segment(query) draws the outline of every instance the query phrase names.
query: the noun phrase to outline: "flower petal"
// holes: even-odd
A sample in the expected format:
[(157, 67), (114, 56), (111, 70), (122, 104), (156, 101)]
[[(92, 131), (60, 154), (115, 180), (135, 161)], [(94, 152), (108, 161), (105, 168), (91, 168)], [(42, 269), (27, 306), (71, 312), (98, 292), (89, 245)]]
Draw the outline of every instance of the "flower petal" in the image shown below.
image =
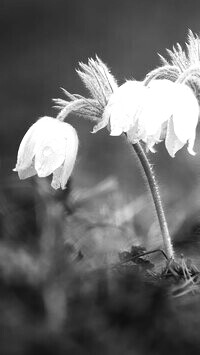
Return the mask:
[(110, 120), (110, 134), (118, 136), (122, 133), (130, 130), (134, 125), (137, 118), (137, 113), (139, 112), (146, 90), (142, 82), (134, 81), (128, 81), (119, 87), (111, 96), (105, 109), (104, 113), (104, 117)]
[(56, 189), (60, 187), (65, 190), (66, 184), (73, 170), (76, 159), (78, 148), (78, 137), (76, 131), (70, 124), (64, 123), (65, 140), (65, 157), (63, 165), (59, 168), (53, 173), (52, 187)]
[(21, 180), (28, 178), (37, 174), (37, 173), (33, 165), (31, 165), (31, 166), (25, 169), (21, 169), (23, 170), (19, 169), (18, 171), (18, 175)]
[(102, 118), (93, 128), (92, 133), (95, 133), (104, 128), (108, 125), (109, 121), (109, 118), (107, 114), (105, 113), (104, 113)]
[(168, 122), (166, 137), (165, 142), (166, 150), (167, 148), (168, 152), (171, 156), (172, 157), (174, 157), (177, 151), (181, 149), (184, 145), (177, 137), (174, 131), (174, 126), (172, 118), (170, 118)]
[(29, 168), (32, 164), (33, 159), (35, 154), (36, 146), (40, 140), (42, 136), (46, 133), (46, 128), (53, 124), (51, 123), (56, 121), (56, 120), (50, 117), (45, 116), (36, 121), (29, 129), (24, 136), (19, 147), (17, 161), (16, 167), (16, 171), (23, 170)]
[(41, 132), (40, 137), (37, 142), (36, 148), (35, 161), (35, 167), (39, 177), (44, 177), (49, 175), (57, 169), (64, 163), (66, 151), (66, 141), (69, 137), (69, 130), (72, 129), (74, 130), (72, 126), (66, 123), (50, 117), (46, 117), (46, 123), (43, 127), (43, 132)]
[(139, 126), (138, 121), (139, 121), (138, 119), (135, 123), (135, 125), (128, 130), (127, 135), (129, 141), (133, 144), (137, 143), (140, 139), (141, 140), (145, 141), (146, 137), (146, 135), (145, 131), (142, 126)]
[(26, 133), (21, 142), (21, 143), (19, 147), (17, 159), (16, 170), (17, 171), (26, 169), (31, 166), (34, 155), (34, 151), (36, 142), (36, 134), (37, 126), (34, 124), (33, 124)]
[(61, 186), (61, 174), (63, 169), (63, 165), (61, 166), (53, 172), (53, 176), (51, 186), (56, 190), (60, 188)]
[(50, 137), (48, 137), (48, 140), (44, 140), (40, 146), (38, 146), (35, 157), (35, 168), (39, 177), (44, 177), (48, 176), (52, 173), (59, 167), (63, 164), (65, 157), (65, 143), (64, 139), (55, 138), (50, 140)]
[(169, 80), (163, 79), (165, 80), (152, 80), (147, 87), (147, 93), (144, 99), (143, 106), (139, 118), (139, 123), (145, 130), (147, 136), (152, 136), (157, 135), (157, 133), (160, 129), (163, 123), (168, 120), (171, 116), (173, 112), (173, 104), (174, 100), (173, 96), (174, 87), (174, 83)]
[(194, 156), (195, 154), (196, 156), (196, 152), (193, 150), (195, 142), (196, 134), (196, 133), (195, 131), (195, 135), (188, 140), (188, 148), (187, 148), (189, 153)]
[(194, 142), (196, 133), (196, 127), (198, 122), (199, 112), (199, 107), (198, 102), (192, 90), (187, 86), (183, 84), (175, 84), (177, 90), (175, 98), (174, 108), (173, 113), (173, 117), (174, 131), (176, 135), (181, 142), (185, 144), (190, 139), (190, 151), (193, 150), (192, 141), (194, 146)]
[(160, 127), (156, 133), (153, 135), (147, 136), (145, 137), (147, 138), (142, 140), (146, 143), (147, 150), (149, 150), (154, 153), (157, 151), (154, 149), (154, 145), (160, 142), (161, 142), (161, 134), (162, 128)]

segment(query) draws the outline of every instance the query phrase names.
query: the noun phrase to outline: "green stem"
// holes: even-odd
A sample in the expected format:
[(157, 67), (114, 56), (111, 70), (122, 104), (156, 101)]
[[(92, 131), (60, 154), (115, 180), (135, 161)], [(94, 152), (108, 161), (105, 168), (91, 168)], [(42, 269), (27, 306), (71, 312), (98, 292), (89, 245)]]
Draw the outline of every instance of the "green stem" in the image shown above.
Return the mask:
[(162, 235), (165, 249), (167, 257), (170, 259), (174, 258), (174, 252), (172, 244), (164, 211), (162, 204), (158, 185), (156, 181), (154, 173), (151, 165), (140, 143), (135, 143), (137, 144), (132, 144), (132, 146), (136, 153), (144, 170), (147, 179), (151, 192), (154, 203), (158, 218)]

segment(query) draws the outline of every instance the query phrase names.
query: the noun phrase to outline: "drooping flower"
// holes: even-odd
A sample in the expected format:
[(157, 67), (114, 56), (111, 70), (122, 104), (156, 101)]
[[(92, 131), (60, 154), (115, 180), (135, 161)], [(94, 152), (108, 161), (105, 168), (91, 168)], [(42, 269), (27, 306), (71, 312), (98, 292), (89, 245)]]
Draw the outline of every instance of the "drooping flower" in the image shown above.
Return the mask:
[[(197, 100), (192, 90), (187, 85), (174, 83), (169, 80), (153, 80), (146, 86), (141, 82), (133, 81), (129, 81), (124, 84), (115, 91), (110, 98), (103, 114), (104, 119), (109, 125), (111, 135), (119, 135), (125, 131), (129, 139), (133, 144), (141, 140), (146, 143), (147, 147), (152, 151), (155, 144), (165, 138), (166, 147), (170, 155), (174, 157), (175, 153), (180, 149), (188, 142), (188, 151), (194, 155), (193, 148), (196, 132), (196, 127), (198, 122), (199, 108)], [(163, 137), (163, 125), (167, 126), (167, 130), (166, 137)]]
[(116, 89), (114, 93), (110, 97), (109, 101), (104, 110), (101, 123), (97, 124), (94, 130), (92, 130), (96, 132), (105, 126), (105, 125), (109, 127), (110, 135), (115, 136), (119, 136), (124, 132), (128, 132), (132, 128), (138, 125), (137, 118), (141, 110), (143, 102), (145, 98), (146, 94), (146, 89), (142, 82), (136, 81), (128, 81)]
[(45, 116), (36, 121), (29, 129), (23, 138), (19, 147), (16, 168), (13, 170), (17, 171), (20, 179), (25, 179), (37, 174), (40, 177), (45, 177), (53, 174), (52, 184), (51, 184), (54, 189), (60, 188), (64, 189), (74, 167), (78, 149), (78, 139), (76, 131), (71, 125), (50, 117)]

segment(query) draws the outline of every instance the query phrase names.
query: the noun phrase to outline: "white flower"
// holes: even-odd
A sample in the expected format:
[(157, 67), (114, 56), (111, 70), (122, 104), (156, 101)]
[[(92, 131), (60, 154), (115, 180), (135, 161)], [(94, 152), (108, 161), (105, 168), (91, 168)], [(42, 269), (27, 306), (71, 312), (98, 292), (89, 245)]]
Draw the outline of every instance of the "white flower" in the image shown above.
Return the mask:
[(127, 132), (137, 124), (137, 117), (139, 114), (143, 104), (144, 98), (146, 94), (146, 89), (142, 82), (136, 81), (128, 81), (115, 90), (115, 92), (111, 96), (105, 109), (103, 115), (103, 120), (109, 122), (110, 135), (114, 136), (118, 136), (124, 132)]
[(148, 149), (154, 151), (153, 146), (163, 139), (163, 127), (167, 125), (165, 144), (170, 155), (174, 157), (175, 153), (180, 149), (188, 142), (188, 150), (191, 154), (195, 154), (193, 149), (196, 133), (196, 127), (198, 122), (199, 110), (198, 102), (191, 88), (186, 85), (175, 83), (169, 80), (166, 79), (162, 80), (153, 80), (146, 87), (142, 82), (134, 81), (128, 81), (117, 89), (111, 96), (104, 111), (103, 120), (107, 122), (110, 129), (110, 135), (119, 135), (125, 131), (129, 139), (132, 143), (136, 143), (141, 140), (146, 143)]
[(72, 172), (76, 159), (78, 148), (78, 139), (76, 130), (69, 124), (47, 116), (40, 119), (30, 127), (22, 140), (19, 148), (16, 166), (14, 170), (17, 171), (20, 179), (25, 179), (36, 174), (40, 177), (46, 177), (53, 173), (52, 188), (57, 189), (61, 187), (63, 190)]

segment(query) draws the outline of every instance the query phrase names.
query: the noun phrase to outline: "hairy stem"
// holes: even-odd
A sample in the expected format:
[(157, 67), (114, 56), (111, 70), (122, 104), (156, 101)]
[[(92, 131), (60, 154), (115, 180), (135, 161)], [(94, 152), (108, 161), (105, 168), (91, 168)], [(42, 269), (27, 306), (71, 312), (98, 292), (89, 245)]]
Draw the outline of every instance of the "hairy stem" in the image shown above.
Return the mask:
[(132, 146), (138, 157), (143, 168), (149, 185), (157, 214), (163, 239), (164, 246), (165, 248), (166, 254), (169, 259), (174, 258), (174, 252), (172, 244), (165, 215), (160, 196), (158, 184), (157, 184), (153, 170), (151, 165), (140, 143), (135, 143), (137, 144), (132, 144)]

